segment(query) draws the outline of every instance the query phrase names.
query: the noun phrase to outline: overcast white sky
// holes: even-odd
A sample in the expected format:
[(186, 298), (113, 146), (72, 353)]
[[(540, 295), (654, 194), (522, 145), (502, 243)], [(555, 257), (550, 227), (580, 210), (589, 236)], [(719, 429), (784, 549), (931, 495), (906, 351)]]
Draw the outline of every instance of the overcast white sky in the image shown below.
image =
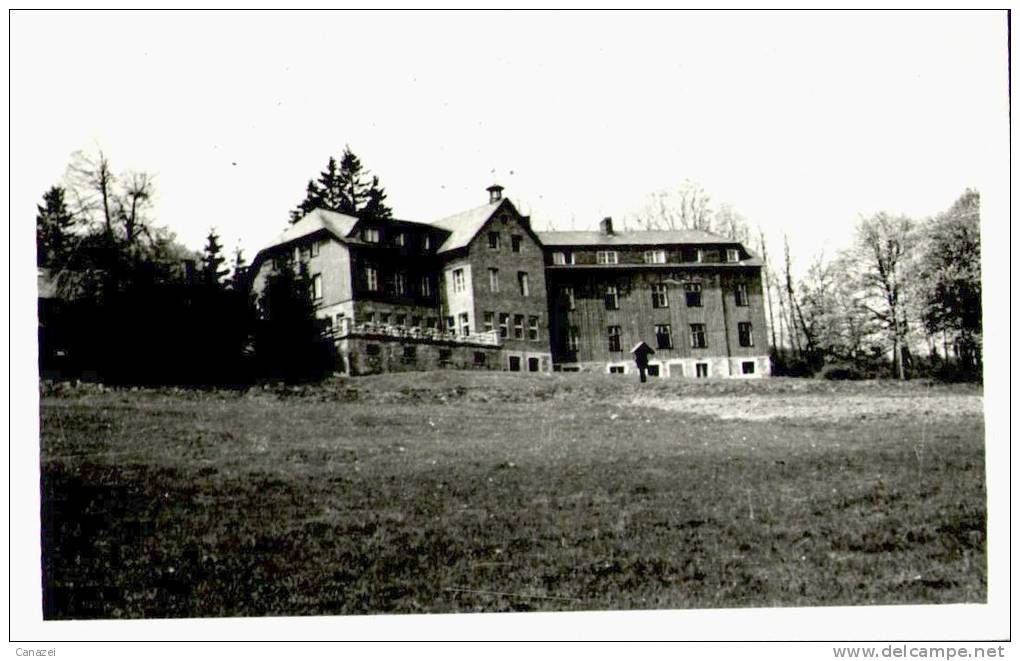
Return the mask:
[(717, 200), (728, 202), (777, 241), (786, 232), (802, 265), (820, 248), (843, 245), (858, 214), (882, 209), (924, 217), (944, 209), (968, 186), (983, 187), (994, 145), (1003, 143), (1007, 107), (1005, 13), (874, 13), (403, 13), (14, 13), (11, 28), (12, 219), (30, 224), (43, 191), (60, 180), (73, 150), (103, 148), (117, 170), (138, 169), (157, 173), (156, 222), (172, 227), (186, 245), (199, 250), (210, 225), (217, 228), (227, 248), (240, 244), (250, 257), (285, 226), (288, 212), (303, 196), (305, 184), (347, 143), (381, 179), (398, 218), (429, 220), (481, 204), (488, 184), (499, 181), (539, 228), (592, 228), (606, 214), (621, 219), (640, 207), (648, 194), (693, 178)]

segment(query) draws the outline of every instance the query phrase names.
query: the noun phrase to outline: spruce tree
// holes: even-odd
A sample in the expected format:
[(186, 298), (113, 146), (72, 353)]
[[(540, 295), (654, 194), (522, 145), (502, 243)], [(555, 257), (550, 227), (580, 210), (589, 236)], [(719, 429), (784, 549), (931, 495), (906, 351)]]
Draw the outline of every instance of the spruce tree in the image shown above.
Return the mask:
[(318, 179), (309, 181), (306, 190), (305, 199), (291, 213), (291, 223), (296, 222), (306, 214), (317, 208), (330, 210), (361, 218), (384, 221), (392, 218), (392, 210), (385, 204), (386, 192), (380, 185), (378, 177), (370, 175), (364, 168), (359, 158), (346, 146), (338, 166), (336, 158), (330, 157), (325, 170), (321, 172)]
[(65, 192), (62, 187), (53, 186), (43, 196), (44, 204), (37, 205), (37, 262), (39, 267), (47, 267), (61, 266), (67, 258), (71, 249), (71, 233), (76, 221), (72, 213), (68, 210), (64, 198)]
[(228, 270), (221, 267), (226, 261), (222, 254), (222, 247), (219, 242), (219, 238), (214, 229), (210, 229), (202, 259), (202, 279), (205, 284), (212, 286), (218, 287), (222, 285), (223, 278), (228, 274)]

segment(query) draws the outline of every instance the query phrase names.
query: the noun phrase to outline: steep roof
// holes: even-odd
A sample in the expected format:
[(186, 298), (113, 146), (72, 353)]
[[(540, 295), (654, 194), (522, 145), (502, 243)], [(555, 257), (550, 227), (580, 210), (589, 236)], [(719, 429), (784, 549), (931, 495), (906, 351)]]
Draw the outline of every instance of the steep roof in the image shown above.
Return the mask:
[(508, 200), (504, 199), (456, 214), (439, 220), (431, 221), (430, 225), (451, 232), (439, 248), (438, 253), (446, 252), (467, 246), (477, 233), (493, 214), (497, 208)]
[(358, 222), (357, 218), (325, 209), (315, 209), (290, 226), (276, 237), (272, 246), (281, 245), (324, 229), (332, 234), (338, 239), (342, 240), (348, 236)]
[(739, 242), (701, 230), (648, 230), (646, 231), (620, 231), (609, 235), (596, 231), (549, 231), (536, 233), (545, 246), (634, 246), (674, 244), (735, 244)]

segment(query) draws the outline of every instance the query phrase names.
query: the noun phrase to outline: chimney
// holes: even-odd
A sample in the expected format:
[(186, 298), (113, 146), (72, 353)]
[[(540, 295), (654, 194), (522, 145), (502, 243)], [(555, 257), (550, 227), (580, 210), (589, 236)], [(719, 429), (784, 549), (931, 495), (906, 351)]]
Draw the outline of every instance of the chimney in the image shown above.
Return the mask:
[(602, 234), (607, 235), (613, 235), (614, 233), (612, 221), (612, 217), (605, 217), (600, 223), (600, 230)]
[(490, 193), (489, 200), (490, 204), (493, 204), (502, 200), (502, 195), (503, 187), (497, 184), (495, 184), (485, 189)]

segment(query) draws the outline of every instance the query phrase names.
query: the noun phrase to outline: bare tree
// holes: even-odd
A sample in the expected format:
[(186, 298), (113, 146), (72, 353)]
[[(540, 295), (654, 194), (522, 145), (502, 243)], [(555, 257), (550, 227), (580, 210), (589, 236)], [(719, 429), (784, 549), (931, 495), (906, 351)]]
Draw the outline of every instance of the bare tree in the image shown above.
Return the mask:
[(144, 172), (130, 172), (123, 177), (123, 193), (118, 199), (119, 215), (123, 226), (126, 242), (133, 245), (138, 237), (138, 231), (147, 231), (147, 225), (144, 218), (143, 212), (150, 202), (154, 192), (154, 184), (152, 175)]
[(687, 178), (677, 189), (660, 191), (652, 194), (646, 206), (634, 215), (635, 223), (644, 230), (670, 230), (689, 229), (712, 231), (713, 225), (713, 212), (710, 197), (701, 185)]
[(750, 243), (750, 230), (748, 226), (746, 218), (740, 213), (727, 203), (721, 203), (714, 214), (713, 224), (715, 232), (733, 240), (746, 244)]
[(759, 239), (759, 247), (763, 264), (763, 284), (765, 288), (771, 334), (771, 344), (773, 348), (777, 348), (776, 335), (776, 329), (773, 312), (772, 291), (771, 280), (769, 276), (769, 265), (765, 237), (763, 231), (759, 225), (758, 229)]
[(113, 236), (114, 220), (113, 212), (114, 190), (116, 178), (111, 169), (109, 161), (102, 150), (98, 150), (95, 156), (79, 150), (73, 154), (67, 173), (68, 187), (74, 195), (77, 206), (76, 213), (94, 223), (96, 213), (101, 211), (105, 230), (108, 236)]

